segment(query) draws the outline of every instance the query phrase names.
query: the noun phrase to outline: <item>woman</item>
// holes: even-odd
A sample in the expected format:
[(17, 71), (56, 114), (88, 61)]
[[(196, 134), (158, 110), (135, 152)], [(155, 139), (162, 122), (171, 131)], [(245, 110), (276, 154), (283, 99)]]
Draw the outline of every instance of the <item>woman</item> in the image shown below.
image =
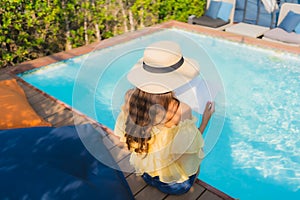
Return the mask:
[(126, 92), (124, 104), (116, 122), (114, 133), (119, 136), (121, 141), (127, 144), (127, 148), (132, 152), (130, 159), (130, 163), (134, 167), (137, 174), (142, 176), (146, 183), (155, 187), (161, 191), (168, 194), (182, 194), (188, 191), (191, 187), (196, 178), (199, 171), (199, 167), (204, 155), (202, 150), (203, 144), (203, 139), (201, 133), (203, 133), (210, 118), (214, 111), (214, 103), (207, 102), (200, 127), (196, 127), (196, 118), (192, 116), (192, 112), (190, 107), (176, 98), (173, 90), (187, 83), (200, 74), (198, 65), (189, 59), (182, 56), (180, 48), (178, 44), (168, 41), (160, 41), (149, 46), (145, 49), (143, 58), (132, 68), (127, 77), (130, 82), (136, 87)]

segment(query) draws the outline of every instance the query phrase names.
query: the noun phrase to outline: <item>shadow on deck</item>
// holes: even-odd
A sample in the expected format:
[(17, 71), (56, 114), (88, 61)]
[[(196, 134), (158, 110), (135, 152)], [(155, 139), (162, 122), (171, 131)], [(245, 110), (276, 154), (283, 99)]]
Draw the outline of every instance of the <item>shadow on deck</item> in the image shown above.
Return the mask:
[[(69, 106), (42, 92), (15, 76), (4, 73), (5, 74), (0, 74), (0, 80), (15, 78), (17, 79), (19, 84), (25, 91), (28, 101), (36, 112), (47, 121), (51, 123), (55, 127), (71, 125), (76, 125), (88, 123), (92, 124), (96, 130), (100, 129), (103, 133), (102, 125), (82, 114), (74, 110)], [(189, 200), (211, 200), (234, 199), (229, 196), (207, 184), (200, 180), (197, 180), (189, 192), (183, 195), (176, 196), (164, 194), (155, 188), (147, 185), (142, 179), (141, 177), (137, 176), (133, 173), (124, 172), (124, 175), (136, 199), (146, 200), (150, 199), (161, 200), (178, 200), (182, 199)], [(103, 140), (106, 140), (106, 143), (112, 153), (113, 152), (119, 140), (110, 134), (104, 136)], [(128, 158), (130, 156), (126, 155), (117, 155), (115, 158), (119, 165), (129, 165)], [(111, 153), (115, 156), (117, 154)]]

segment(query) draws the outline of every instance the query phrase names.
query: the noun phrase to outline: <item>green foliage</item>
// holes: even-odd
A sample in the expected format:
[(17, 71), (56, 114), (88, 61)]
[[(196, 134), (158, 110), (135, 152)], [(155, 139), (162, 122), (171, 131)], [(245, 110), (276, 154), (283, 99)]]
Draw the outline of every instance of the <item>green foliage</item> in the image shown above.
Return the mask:
[(170, 19), (185, 22), (187, 21), (188, 16), (193, 15), (202, 16), (205, 10), (206, 1), (202, 0), (171, 0), (165, 1), (161, 0), (161, 4), (159, 12), (159, 22), (170, 20)]
[(171, 19), (186, 22), (189, 15), (194, 14), (199, 16), (204, 13), (206, 0), (0, 0), (0, 67), (5, 67), (43, 56), (50, 55), (57, 52), (63, 51), (67, 48), (74, 48), (107, 38), (123, 33), (127, 30), (137, 29), (166, 21)]

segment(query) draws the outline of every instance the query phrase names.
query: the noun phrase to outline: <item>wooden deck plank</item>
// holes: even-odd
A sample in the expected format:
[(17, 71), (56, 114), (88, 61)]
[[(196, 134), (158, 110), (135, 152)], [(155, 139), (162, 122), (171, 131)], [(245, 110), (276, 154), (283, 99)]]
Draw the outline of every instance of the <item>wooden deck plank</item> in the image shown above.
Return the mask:
[(126, 178), (127, 181), (130, 187), (133, 194), (135, 195), (140, 191), (146, 187), (147, 185), (144, 181), (140, 176), (136, 176), (136, 174), (132, 173), (131, 174), (131, 175)]
[(5, 74), (0, 74), (0, 80), (6, 80), (11, 79), (13, 78), (9, 75), (4, 73)]
[(110, 151), (110, 152), (112, 156), (115, 160), (117, 162), (119, 162), (127, 156), (129, 155), (129, 151), (123, 148), (120, 148), (120, 146), (117, 146), (113, 147)]
[(161, 192), (157, 189), (151, 186), (148, 186), (146, 187), (139, 192), (137, 194), (135, 197), (136, 200), (163, 200), (166, 196), (167, 198), (167, 194)]
[(67, 118), (59, 122), (55, 123), (53, 123), (53, 126), (58, 127), (72, 125), (74, 125), (74, 121), (73, 116), (69, 118)]
[(222, 200), (222, 198), (217, 195), (213, 193), (208, 190), (207, 190), (196, 200)]
[(26, 96), (27, 96), (29, 102), (31, 102), (29, 103), (33, 105), (37, 103), (42, 103), (44, 101), (49, 100), (48, 98), (42, 95), (38, 94), (36, 94), (36, 92), (38, 93), (38, 91), (32, 90), (27, 90), (29, 91), (24, 91), (26, 92)]
[[(96, 126), (97, 129), (99, 129), (103, 138), (104, 143), (111, 152), (121, 169), (126, 169), (123, 173), (134, 195), (137, 200), (141, 199), (144, 200), (151, 199), (160, 200), (164, 199), (169, 200), (178, 200), (182, 199), (191, 200), (195, 199), (206, 200), (212, 200), (229, 199), (219, 196), (215, 190), (213, 190), (208, 186), (203, 185), (196, 182), (193, 186), (189, 192), (183, 195), (168, 195), (161, 192), (155, 188), (148, 185), (144, 182), (140, 176), (136, 176), (133, 172), (134, 169), (129, 165), (129, 157), (128, 150), (120, 150), (125, 147), (121, 145), (118, 138), (107, 133), (103, 131), (100, 125)], [(30, 104), (37, 112), (40, 115), (46, 120), (50, 122), (54, 127), (78, 124), (91, 123), (96, 123), (93, 121), (89, 121), (89, 119), (81, 114), (73, 111), (69, 108), (51, 98), (35, 89), (21, 82), (18, 82), (24, 90)], [(5, 76), (1, 75), (0, 80), (6, 79), (10, 79), (12, 76)]]
[(115, 137), (110, 136), (112, 135), (107, 135), (107, 136), (103, 138), (103, 142), (106, 146), (108, 149), (109, 150), (110, 150), (115, 147), (118, 141), (120, 141)]
[(127, 172), (125, 173), (129, 173), (129, 174), (134, 172), (135, 170), (133, 166), (131, 164), (130, 166), (129, 158), (130, 160), (130, 155), (126, 156), (125, 158), (118, 162), (119, 167), (122, 171), (123, 173)]
[(28, 97), (32, 95), (40, 94), (41, 93), (37, 90), (31, 88), (33, 87), (27, 86), (29, 85), (22, 83), (24, 82), (18, 81), (18, 83), (22, 88), (26, 94), (27, 98)]
[(76, 125), (80, 125), (90, 123), (92, 122), (90, 121), (85, 117), (80, 115), (77, 116), (76, 114), (74, 117), (74, 124)]
[(205, 188), (207, 190), (214, 194), (215, 194), (220, 197), (222, 198), (220, 199), (229, 200), (235, 200), (233, 199), (235, 198), (231, 197), (223, 192), (214, 187), (199, 179), (197, 179), (196, 182), (198, 184)]
[(64, 109), (64, 108), (59, 105), (55, 105), (55, 103), (47, 100), (48, 101), (43, 101), (38, 104), (36, 104), (32, 106), (40, 116), (46, 119), (55, 114), (56, 113), (58, 113)]
[(205, 190), (206, 189), (201, 186), (195, 183), (190, 190), (186, 193), (182, 195), (172, 195), (166, 196), (168, 197), (164, 200), (195, 200), (203, 194)]
[(48, 121), (55, 126), (60, 122), (66, 119), (72, 118), (74, 113), (70, 112), (70, 110), (65, 108), (66, 109), (60, 110), (52, 115), (49, 116), (45, 118)]
[[(91, 125), (95, 128), (94, 129), (98, 131), (98, 132), (101, 136), (104, 141), (105, 136), (106, 137), (107, 137), (107, 133), (97, 124), (93, 124)], [(106, 148), (108, 149), (107, 145)]]
[[(296, 55), (300, 55), (300, 47), (292, 47), (284, 44), (271, 42), (272, 41), (266, 41), (259, 39), (250, 38), (238, 35), (232, 34), (227, 32), (214, 30), (201, 26), (196, 26), (181, 22), (171, 21), (164, 24), (160, 24), (155, 27), (157, 28), (149, 27), (151, 29), (145, 29), (144, 32), (136, 32), (128, 33), (125, 35), (120, 35), (121, 40), (116, 40), (116, 38), (113, 38), (89, 45), (89, 47), (80, 47), (80, 49), (73, 49), (71, 54), (68, 52), (61, 52), (57, 54), (41, 58), (20, 64), (18, 67), (15, 67), (14, 73), (19, 73), (25, 71), (34, 67), (45, 65), (58, 61), (59, 60), (54, 58), (58, 56), (61, 60), (75, 56), (94, 50), (94, 47), (98, 49), (111, 46), (116, 44), (121, 41), (128, 41), (128, 38), (137, 38), (145, 34), (145, 31), (156, 30), (166, 28), (176, 28), (185, 29), (193, 32), (200, 33), (206, 35), (210, 35), (214, 36), (218, 38), (224, 38), (228, 40), (265, 48), (270, 49), (275, 49), (281, 51), (285, 51)], [(73, 115), (74, 114), (70, 115), (63, 112), (63, 114), (55, 114), (61, 111), (57, 111), (46, 117), (56, 126), (61, 126), (74, 124)], [(201, 184), (202, 187), (206, 189), (204, 193), (198, 199), (213, 199), (218, 198), (225, 199), (229, 199), (231, 198), (221, 194), (215, 189), (211, 189), (210, 185), (205, 185)], [(36, 101), (39, 102), (40, 94), (36, 94), (36, 90), (32, 90), (30, 87), (25, 87), (26, 93), (29, 97), (34, 97), (33, 99), (37, 98)], [(0, 80), (10, 79), (14, 77), (5, 73), (10, 71), (5, 69), (0, 69)], [(32, 100), (31, 104), (39, 111), (50, 107), (41, 107), (40, 104), (35, 105)], [(167, 196), (166, 199), (175, 198), (171, 196)], [(130, 173), (124, 173), (129, 177), (131, 176)], [(79, 123), (83, 123), (86, 121), (83, 120)], [(111, 145), (110, 148), (114, 148), (114, 145)], [(195, 182), (198, 186), (200, 183)], [(132, 36), (133, 33), (136, 36)], [(187, 196), (186, 199), (190, 199)], [(33, 96), (37, 95), (37, 97)], [(106, 139), (110, 139), (109, 137)]]
[(45, 118), (47, 118), (54, 114), (64, 110), (65, 108), (63, 106), (56, 103), (48, 99), (47, 99), (45, 100), (44, 100), (35, 104), (33, 107), (38, 106), (44, 109), (40, 109), (36, 111)]
[(133, 174), (135, 173), (133, 173), (123, 172), (123, 173), (125, 177), (126, 178), (127, 178)]
[[(198, 197), (211, 200), (215, 200), (223, 199), (209, 191), (204, 192), (206, 188), (204, 188), (198, 184), (194, 184), (194, 185), (189, 192), (183, 195), (167, 195), (148, 185), (144, 182), (140, 176), (136, 176), (133, 172), (133, 168), (130, 169), (128, 152), (126, 149), (125, 151), (121, 150), (122, 146), (118, 145), (119, 141), (117, 137), (110, 135), (105, 135), (104, 133), (103, 138), (105, 145), (110, 149), (113, 156), (118, 163), (121, 169), (125, 169), (124, 176), (128, 175), (127, 180), (130, 187), (136, 199), (165, 199), (170, 200), (191, 199), (197, 199)], [(39, 97), (44, 96), (39, 93), (32, 92), (33, 91), (29, 88), (26, 89), (26, 94), (30, 93), (35, 94), (28, 100), (32, 105), (40, 114), (44, 116), (46, 120), (53, 124), (55, 126), (60, 126), (76, 124), (75, 121), (78, 123), (85, 123), (89, 121), (80, 115), (76, 114), (76, 113), (52, 100), (45, 97)], [(76, 117), (76, 120), (73, 118)]]
[[(33, 96), (40, 95), (38, 91), (33, 90), (29, 89), (28, 88), (28, 87), (24, 87), (23, 89), (25, 90), (23, 91), (25, 91), (26, 95), (27, 99), (29, 99), (33, 97)], [(26, 91), (26, 89), (24, 89), (25, 88), (27, 88), (27, 89), (29, 91)]]
[(35, 104), (40, 104), (44, 102), (42, 101), (46, 101), (56, 103), (50, 100), (46, 97), (42, 95), (32, 95), (29, 93), (27, 91), (26, 95), (28, 93), (29, 97), (28, 100), (33, 107)]

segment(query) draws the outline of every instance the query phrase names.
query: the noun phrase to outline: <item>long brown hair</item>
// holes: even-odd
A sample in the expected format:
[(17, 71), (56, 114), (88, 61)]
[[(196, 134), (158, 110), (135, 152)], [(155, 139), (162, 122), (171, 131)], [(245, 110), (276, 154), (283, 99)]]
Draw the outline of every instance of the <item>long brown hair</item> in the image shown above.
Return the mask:
[(179, 102), (174, 96), (173, 92), (169, 92), (161, 94), (151, 94), (143, 91), (137, 88), (135, 88), (128, 98), (128, 108), (129, 106), (128, 114), (126, 122), (125, 132), (126, 142), (129, 150), (134, 151), (137, 153), (148, 153), (149, 149), (148, 141), (152, 138), (151, 131), (153, 126), (165, 123), (171, 119), (166, 119), (166, 115), (170, 105), (172, 101), (176, 101), (177, 109), (179, 105)]

